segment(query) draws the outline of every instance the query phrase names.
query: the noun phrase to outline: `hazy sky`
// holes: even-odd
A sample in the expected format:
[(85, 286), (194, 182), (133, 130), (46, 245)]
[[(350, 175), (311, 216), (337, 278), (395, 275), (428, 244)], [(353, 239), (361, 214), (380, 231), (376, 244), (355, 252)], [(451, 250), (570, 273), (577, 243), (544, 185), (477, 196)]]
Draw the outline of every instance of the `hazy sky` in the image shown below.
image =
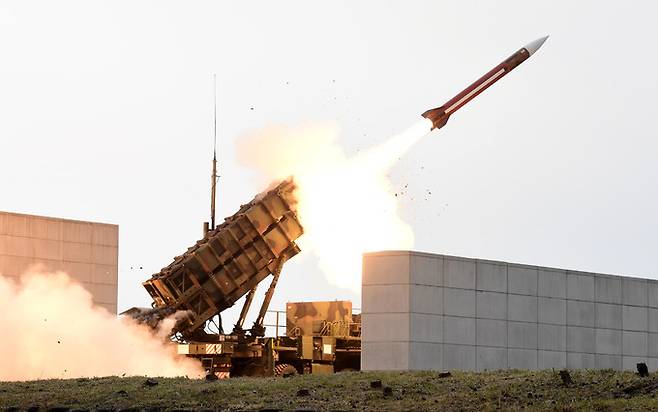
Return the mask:
[[(658, 115), (657, 2), (647, 1), (480, 1), (316, 2), (6, 1), (0, 1), (0, 210), (120, 224), (119, 309), (150, 303), (140, 283), (197, 240), (208, 214), (212, 131), (212, 73), (217, 73), (220, 155), (218, 216), (228, 216), (260, 190), (253, 172), (235, 162), (235, 143), (244, 132), (272, 124), (296, 125), (312, 122), (334, 122), (342, 129), (341, 140), (349, 154), (368, 147), (413, 124), (424, 110), (440, 105), (524, 44), (548, 33), (552, 36), (531, 59), (450, 118), (446, 127), (429, 135), (409, 152), (390, 173), (395, 188), (408, 186), (401, 198), (401, 215), (414, 228), (417, 250), (618, 274), (658, 277)], [(281, 309), (287, 300), (353, 299), (359, 307), (359, 296), (328, 285), (312, 256), (297, 256), (286, 265), (272, 305)]]

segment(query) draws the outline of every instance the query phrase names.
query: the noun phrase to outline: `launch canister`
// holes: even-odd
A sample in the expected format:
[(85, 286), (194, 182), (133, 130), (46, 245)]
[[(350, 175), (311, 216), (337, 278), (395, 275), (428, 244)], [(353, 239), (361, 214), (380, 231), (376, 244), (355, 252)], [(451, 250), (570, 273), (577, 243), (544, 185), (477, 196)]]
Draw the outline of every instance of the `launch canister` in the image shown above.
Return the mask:
[(483, 76), (440, 107), (423, 112), (422, 116), (432, 121), (432, 130), (443, 127), (447, 122), (449, 117), (460, 108), (526, 60), (539, 49), (549, 36), (545, 36), (532, 42), (520, 49), (488, 72)]

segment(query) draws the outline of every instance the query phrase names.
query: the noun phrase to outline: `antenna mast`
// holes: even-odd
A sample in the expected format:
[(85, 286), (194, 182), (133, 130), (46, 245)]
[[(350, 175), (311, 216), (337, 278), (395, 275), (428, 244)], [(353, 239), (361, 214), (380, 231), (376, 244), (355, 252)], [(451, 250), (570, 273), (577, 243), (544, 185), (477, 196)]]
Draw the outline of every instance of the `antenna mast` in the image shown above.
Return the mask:
[(216, 184), (218, 179), (217, 174), (217, 158), (216, 154), (217, 150), (217, 107), (216, 84), (216, 74), (213, 74), (214, 108), (214, 134), (213, 161), (211, 181), (211, 223), (210, 228), (211, 230), (215, 228), (215, 217), (216, 195)]

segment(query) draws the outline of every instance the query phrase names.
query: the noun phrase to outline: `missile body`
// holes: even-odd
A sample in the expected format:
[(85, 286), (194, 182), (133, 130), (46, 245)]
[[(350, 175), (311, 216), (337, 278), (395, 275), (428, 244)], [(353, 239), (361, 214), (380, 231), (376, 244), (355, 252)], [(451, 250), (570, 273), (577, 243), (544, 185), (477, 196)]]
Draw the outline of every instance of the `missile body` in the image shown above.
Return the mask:
[(530, 43), (513, 54), (465, 89), (440, 107), (423, 112), (422, 116), (432, 121), (432, 130), (443, 127), (447, 122), (449, 117), (456, 111), (508, 73), (526, 60), (539, 49), (549, 36), (545, 36)]

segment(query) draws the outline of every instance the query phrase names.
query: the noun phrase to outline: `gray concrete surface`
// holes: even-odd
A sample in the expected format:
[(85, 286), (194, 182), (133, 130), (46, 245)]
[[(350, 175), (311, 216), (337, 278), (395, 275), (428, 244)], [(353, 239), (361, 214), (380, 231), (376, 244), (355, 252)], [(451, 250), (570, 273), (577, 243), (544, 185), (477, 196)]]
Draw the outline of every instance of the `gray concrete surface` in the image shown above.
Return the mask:
[(118, 255), (118, 225), (62, 219), (5, 212), (0, 212), (0, 275), (17, 279), (27, 271), (36, 268), (45, 272), (63, 271), (83, 285), (92, 295), (94, 303), (113, 313), (117, 313)]
[(658, 369), (658, 281), (643, 279), (407, 251), (365, 253), (362, 280), (362, 370), (435, 370), (458, 369), (465, 370), (575, 368), (606, 368), (635, 370), (637, 362), (646, 362), (652, 372)]

